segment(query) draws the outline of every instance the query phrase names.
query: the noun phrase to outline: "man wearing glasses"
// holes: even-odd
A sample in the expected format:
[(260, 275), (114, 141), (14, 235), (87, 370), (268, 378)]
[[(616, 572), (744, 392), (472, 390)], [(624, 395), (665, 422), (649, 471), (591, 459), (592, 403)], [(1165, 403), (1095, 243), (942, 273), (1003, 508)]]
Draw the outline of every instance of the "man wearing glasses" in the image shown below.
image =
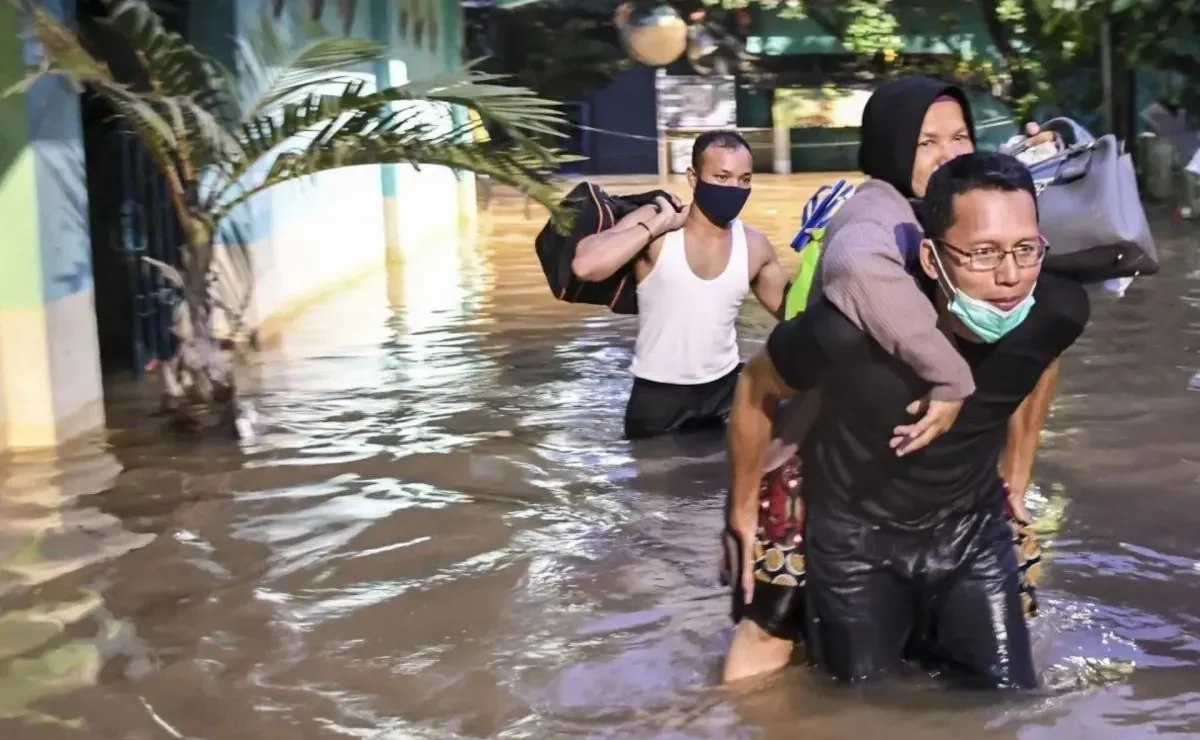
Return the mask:
[[(1035, 192), (1029, 171), (1012, 156), (969, 152), (942, 165), (931, 176), (921, 207), (925, 233), (918, 258), (943, 331), (971, 369), (976, 391), (965, 401), (954, 425), (922, 450), (899, 458), (891, 448), (894, 428), (906, 420), (905, 406), (928, 395), (930, 385), (824, 299), (773, 331), (764, 349), (747, 364), (736, 391), (729, 434), (733, 480), (728, 515), (730, 532), (740, 545), (734, 615), (747, 627), (779, 641), (789, 633), (802, 636), (812, 662), (841, 680), (858, 681), (891, 673), (907, 660), (918, 660), (972, 686), (1031, 688), (1037, 684), (1019, 590), (1019, 572), (1006, 513), (1006, 492), (998, 470), (1012, 416), (1036, 387), (1044, 371), (1079, 337), (1089, 317), (1088, 297), (1081, 285), (1040, 272), (1046, 246), (1039, 233)], [(757, 550), (761, 550), (759, 486), (775, 408), (781, 399), (820, 391), (819, 413), (801, 448), (806, 588), (787, 588), (753, 578)]]

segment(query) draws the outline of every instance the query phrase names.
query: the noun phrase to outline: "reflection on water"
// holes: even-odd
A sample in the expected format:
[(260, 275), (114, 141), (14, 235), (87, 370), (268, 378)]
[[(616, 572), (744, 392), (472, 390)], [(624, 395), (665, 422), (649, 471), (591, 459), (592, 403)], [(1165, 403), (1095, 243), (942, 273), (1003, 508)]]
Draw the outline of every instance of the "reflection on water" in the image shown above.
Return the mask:
[[(843, 737), (890, 732), (921, 737), (1138, 737), (1161, 733), (1200, 734), (1200, 511), (1200, 451), (1194, 421), (1200, 396), (1185, 392), (1200, 350), (1200, 261), (1193, 232), (1162, 222), (1163, 275), (1135, 283), (1122, 301), (1097, 295), (1094, 324), (1066, 361), (1060, 398), (1050, 421), (1033, 504), (1051, 553), (1044, 612), (1034, 631), (1048, 691), (1020, 699), (951, 694), (920, 684), (849, 689), (829, 685), (801, 667), (732, 695), (715, 687), (729, 631), (726, 596), (716, 582), (715, 551), (725, 473), (719, 437), (704, 435), (632, 445), (619, 440), (634, 320), (552, 301), (530, 247), (541, 217), (502, 193), (482, 216), (479, 237), (435, 246), (311, 314), (247, 372), (264, 429), (251, 445), (178, 443), (147, 427), (138, 390), (113, 391), (111, 444), (82, 444), (57, 461), (24, 456), (3, 465), (0, 486), (0, 738), (638, 738)], [(796, 177), (758, 182), (746, 218), (786, 245), (799, 205), (818, 182)], [(740, 324), (747, 352), (763, 340), (771, 321), (749, 305)]]

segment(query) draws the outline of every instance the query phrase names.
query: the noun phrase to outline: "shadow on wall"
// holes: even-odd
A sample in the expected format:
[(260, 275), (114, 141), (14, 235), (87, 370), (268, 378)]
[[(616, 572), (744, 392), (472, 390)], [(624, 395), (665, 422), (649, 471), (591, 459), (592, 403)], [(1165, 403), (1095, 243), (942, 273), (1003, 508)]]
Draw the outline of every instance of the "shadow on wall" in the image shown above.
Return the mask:
[(91, 288), (92, 284), (86, 177), (78, 94), (65, 80), (55, 77), (41, 77), (25, 95), (30, 129), (29, 139), (36, 165), (37, 218), (42, 265), (44, 303), (49, 304)]
[(43, 249), (65, 243), (74, 247), (82, 242), (84, 248), (60, 252), (61, 259), (52, 261), (53, 270), (46, 278), (58, 287), (56, 291), (71, 295), (92, 287), (93, 281), (92, 261), (87, 249), (90, 231), (89, 216), (89, 200), (86, 188), (84, 154), (81, 147), (65, 147), (53, 152), (47, 152), (41, 159), (39, 171), (39, 190), (41, 190), (41, 180), (45, 179), (45, 188), (57, 194), (51, 216), (54, 228), (51, 233), (42, 234)]

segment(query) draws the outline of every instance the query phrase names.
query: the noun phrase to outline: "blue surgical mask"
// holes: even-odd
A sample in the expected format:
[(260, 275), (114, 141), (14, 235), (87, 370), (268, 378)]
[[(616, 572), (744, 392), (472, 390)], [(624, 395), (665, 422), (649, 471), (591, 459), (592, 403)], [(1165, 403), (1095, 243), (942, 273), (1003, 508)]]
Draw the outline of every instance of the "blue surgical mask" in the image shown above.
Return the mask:
[(725, 186), (707, 182), (698, 179), (694, 191), (694, 205), (714, 224), (723, 228), (737, 218), (744, 206), (750, 194), (750, 189), (733, 186)]
[(950, 288), (948, 310), (969, 330), (985, 343), (995, 343), (1019, 326), (1028, 315), (1035, 302), (1033, 289), (1015, 306), (1007, 310), (1003, 310), (988, 302), (968, 296), (951, 283), (936, 248), (932, 252), (942, 279), (938, 282)]

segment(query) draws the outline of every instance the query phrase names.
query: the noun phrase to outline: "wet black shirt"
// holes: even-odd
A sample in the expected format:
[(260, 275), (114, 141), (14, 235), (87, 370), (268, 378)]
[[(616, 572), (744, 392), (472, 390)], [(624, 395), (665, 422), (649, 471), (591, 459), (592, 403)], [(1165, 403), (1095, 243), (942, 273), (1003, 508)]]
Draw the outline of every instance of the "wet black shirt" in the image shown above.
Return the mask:
[(843, 511), (877, 524), (921, 530), (954, 515), (999, 502), (1002, 495), (998, 470), (1009, 418), (1035, 386), (1046, 367), (1079, 337), (1090, 315), (1088, 296), (1081, 284), (1043, 273), (1035, 292), (1035, 303), (1025, 321), (994, 345), (956, 339), (957, 347), (971, 367), (978, 390), (967, 399), (954, 426), (923, 450), (898, 459), (888, 445), (895, 426), (913, 421), (903, 409), (929, 392), (929, 385), (826, 302), (818, 302), (801, 315), (777, 326), (768, 339), (766, 352), (784, 381), (798, 391), (821, 388), (821, 411), (803, 447), (804, 496), (811, 510)]

